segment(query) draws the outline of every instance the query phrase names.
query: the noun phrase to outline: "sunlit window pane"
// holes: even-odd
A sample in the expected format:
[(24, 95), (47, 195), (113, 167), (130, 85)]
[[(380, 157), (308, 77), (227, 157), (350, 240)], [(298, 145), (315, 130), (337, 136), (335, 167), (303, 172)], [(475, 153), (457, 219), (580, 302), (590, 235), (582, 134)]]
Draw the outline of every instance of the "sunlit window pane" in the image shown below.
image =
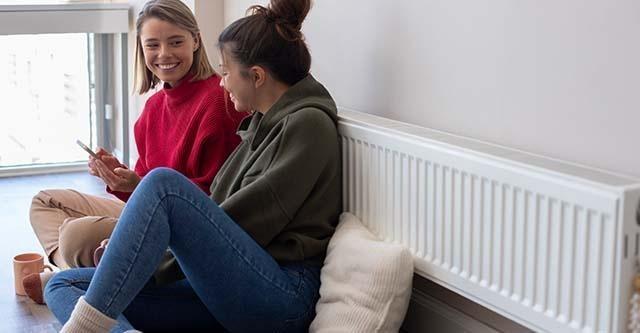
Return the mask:
[(74, 143), (77, 138), (90, 145), (91, 133), (91, 109), (88, 47), (89, 43), (87, 34), (47, 34), (45, 35), (18, 35), (0, 36), (0, 100), (4, 102), (0, 110), (0, 167), (37, 164), (69, 162), (85, 160), (87, 155)]

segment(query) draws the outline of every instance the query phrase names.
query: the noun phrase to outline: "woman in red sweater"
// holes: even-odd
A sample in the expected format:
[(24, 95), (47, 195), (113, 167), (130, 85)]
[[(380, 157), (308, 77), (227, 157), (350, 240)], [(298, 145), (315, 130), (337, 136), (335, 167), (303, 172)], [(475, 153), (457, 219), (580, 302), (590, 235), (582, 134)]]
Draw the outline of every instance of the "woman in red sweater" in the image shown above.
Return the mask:
[[(67, 189), (42, 190), (33, 198), (30, 214), (31, 224), (51, 263), (61, 268), (94, 266), (94, 253), (101, 241), (109, 237), (127, 200), (142, 178), (155, 167), (169, 167), (183, 174), (209, 195), (209, 185), (224, 162), (241, 140), (235, 133), (239, 122), (248, 114), (235, 111), (230, 103), (225, 102), (225, 94), (220, 85), (220, 77), (216, 75), (208, 60), (195, 18), (187, 6), (178, 0), (158, 0), (148, 2), (137, 17), (136, 70), (136, 91), (142, 95), (162, 83), (162, 88), (149, 98), (133, 130), (139, 155), (134, 170), (130, 170), (114, 156), (102, 149), (97, 152), (101, 162), (106, 164), (112, 172), (99, 171), (92, 156), (89, 162), (89, 172), (103, 180), (107, 186), (107, 191), (118, 198), (112, 199), (94, 196)], [(50, 272), (25, 278), (24, 284), (28, 293), (37, 303), (42, 303), (42, 289), (50, 277)]]

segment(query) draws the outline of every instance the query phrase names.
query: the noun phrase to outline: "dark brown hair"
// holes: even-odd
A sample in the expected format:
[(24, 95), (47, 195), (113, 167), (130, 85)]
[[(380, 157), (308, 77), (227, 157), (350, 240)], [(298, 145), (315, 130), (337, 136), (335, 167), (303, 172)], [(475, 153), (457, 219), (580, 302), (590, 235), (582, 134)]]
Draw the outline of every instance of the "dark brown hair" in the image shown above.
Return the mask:
[(138, 93), (142, 94), (155, 87), (160, 80), (146, 67), (143, 50), (140, 37), (142, 26), (147, 19), (154, 18), (170, 23), (184, 30), (189, 31), (194, 38), (199, 41), (199, 46), (193, 55), (193, 62), (190, 71), (193, 75), (190, 81), (196, 81), (206, 79), (215, 73), (208, 59), (205, 48), (202, 44), (199, 27), (193, 14), (189, 8), (181, 1), (177, 0), (153, 0), (146, 3), (138, 15), (136, 23), (136, 28), (137, 32), (136, 41), (134, 81), (135, 89)]
[(276, 79), (289, 85), (293, 85), (308, 75), (311, 63), (311, 57), (301, 30), (302, 23), (306, 17), (311, 7), (311, 0), (271, 0), (267, 7), (256, 5), (249, 8), (245, 17), (237, 20), (227, 27), (220, 35), (218, 41), (218, 46), (223, 56), (225, 51), (241, 64), (247, 67), (257, 65), (265, 67)]

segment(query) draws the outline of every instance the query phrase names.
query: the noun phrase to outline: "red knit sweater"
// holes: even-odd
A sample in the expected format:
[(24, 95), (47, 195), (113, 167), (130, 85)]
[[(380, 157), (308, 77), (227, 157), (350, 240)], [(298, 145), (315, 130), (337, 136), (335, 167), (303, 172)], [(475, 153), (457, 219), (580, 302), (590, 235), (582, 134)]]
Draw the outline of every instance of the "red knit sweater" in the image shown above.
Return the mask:
[[(175, 88), (164, 88), (150, 97), (134, 127), (134, 134), (139, 156), (135, 168), (135, 173), (142, 177), (156, 167), (168, 167), (178, 171), (190, 179), (205, 192), (209, 195), (209, 188), (214, 177), (226, 159), (239, 143), (241, 139), (235, 134), (239, 123), (248, 114), (237, 112), (230, 101), (225, 102), (225, 92), (219, 85), (220, 79), (216, 74), (208, 79), (192, 82), (187, 78)], [(127, 201), (131, 193), (113, 191), (106, 189), (123, 201)]]

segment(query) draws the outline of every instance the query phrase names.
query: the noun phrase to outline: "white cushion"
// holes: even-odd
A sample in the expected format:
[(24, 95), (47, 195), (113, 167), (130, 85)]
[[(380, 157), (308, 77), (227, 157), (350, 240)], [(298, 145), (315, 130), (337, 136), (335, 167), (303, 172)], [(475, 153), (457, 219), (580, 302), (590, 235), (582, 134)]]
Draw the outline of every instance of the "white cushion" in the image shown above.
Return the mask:
[(409, 250), (402, 246), (381, 241), (374, 235), (351, 213), (343, 213), (340, 218), (340, 222), (328, 246), (327, 255), (321, 273), (320, 299), (316, 306), (317, 314), (310, 327), (310, 332), (398, 332), (405, 316), (411, 295), (413, 271), (413, 258)]

